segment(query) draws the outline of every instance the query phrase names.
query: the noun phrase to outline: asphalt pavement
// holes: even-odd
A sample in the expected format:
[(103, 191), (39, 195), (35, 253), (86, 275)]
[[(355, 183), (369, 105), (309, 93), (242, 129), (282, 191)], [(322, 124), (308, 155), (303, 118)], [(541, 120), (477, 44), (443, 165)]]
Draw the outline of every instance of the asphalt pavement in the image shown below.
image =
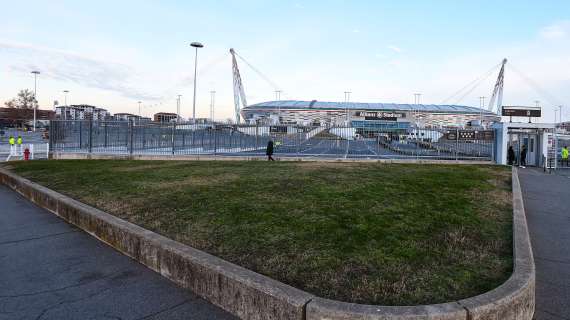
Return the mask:
[(6, 187), (0, 184), (0, 320), (15, 319), (193, 319), (236, 319), (226, 312), (198, 297), (189, 291), (181, 289), (171, 282), (52, 214), (36, 206)]
[(570, 174), (570, 169), (559, 170), (556, 174), (546, 174), (540, 169), (527, 168), (519, 170), (519, 174), (536, 267), (536, 307), (535, 320), (553, 320), (570, 319)]

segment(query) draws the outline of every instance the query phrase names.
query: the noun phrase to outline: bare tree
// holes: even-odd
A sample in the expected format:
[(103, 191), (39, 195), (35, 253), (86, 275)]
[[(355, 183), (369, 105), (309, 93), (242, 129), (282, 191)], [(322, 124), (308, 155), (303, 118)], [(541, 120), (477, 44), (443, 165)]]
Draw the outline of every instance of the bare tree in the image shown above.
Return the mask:
[(32, 91), (26, 89), (20, 91), (17, 95), (17, 97), (5, 102), (5, 106), (8, 108), (31, 109), (39, 107), (38, 106), (37, 100), (36, 100)]

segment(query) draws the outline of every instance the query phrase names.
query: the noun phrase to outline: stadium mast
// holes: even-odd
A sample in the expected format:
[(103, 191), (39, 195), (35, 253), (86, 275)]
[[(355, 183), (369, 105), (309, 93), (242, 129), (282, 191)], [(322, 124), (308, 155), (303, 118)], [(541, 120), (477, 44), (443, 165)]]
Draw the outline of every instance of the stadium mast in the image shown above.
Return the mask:
[(236, 58), (236, 54), (233, 48), (231, 48), (230, 51), (232, 58), (233, 85), (234, 100), (235, 112), (236, 123), (239, 124), (240, 122), (240, 113), (241, 107), (247, 107), (247, 102), (245, 92), (241, 78)]
[(493, 111), (495, 107), (495, 100), (496, 102), (497, 114), (501, 113), (502, 102), (503, 98), (504, 78), (505, 66), (507, 62), (507, 58), (503, 59), (501, 68), (490, 100), (488, 108), (489, 111)]

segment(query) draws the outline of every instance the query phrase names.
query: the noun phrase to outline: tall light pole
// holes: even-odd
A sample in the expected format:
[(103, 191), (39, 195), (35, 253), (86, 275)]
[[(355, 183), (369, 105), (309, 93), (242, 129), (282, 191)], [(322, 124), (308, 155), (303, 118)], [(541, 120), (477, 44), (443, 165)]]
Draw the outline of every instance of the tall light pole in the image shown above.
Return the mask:
[(215, 101), (215, 97), (216, 91), (210, 91), (211, 96), (210, 113), (210, 120), (213, 125), (214, 122), (214, 113)]
[(481, 96), (479, 97), (480, 101), (480, 124), (482, 127), (483, 123), (483, 110), (485, 103), (486, 96)]
[(141, 116), (141, 107), (142, 101), (138, 101), (138, 115), (140, 119)]
[[(275, 95), (276, 101), (280, 101), (281, 92), (283, 92), (280, 90), (275, 90)], [(281, 113), (281, 105), (282, 104), (278, 103), (278, 121), (280, 125)]]
[(199, 42), (193, 42), (189, 45), (195, 48), (195, 62), (194, 83), (193, 104), (193, 111), (192, 115), (193, 123), (197, 122), (196, 121), (195, 109), (196, 105), (196, 89), (197, 81), (196, 83), (197, 73), (198, 49), (204, 47), (204, 45)]
[(67, 104), (67, 98), (69, 91), (70, 90), (65, 90), (63, 91), (64, 95), (64, 99), (65, 107), (69, 106)]
[(561, 105), (559, 106), (560, 112), (560, 122), (562, 125), (563, 121), (562, 110), (563, 106)]
[(413, 113), (414, 115), (414, 119), (416, 123), (416, 126), (418, 126), (419, 122), (417, 118), (418, 118), (419, 111), (419, 107), (418, 106), (421, 102), (421, 98), (422, 94), (420, 93), (414, 93), (414, 103), (416, 106), (414, 109)]
[(350, 119), (349, 109), (350, 95), (353, 92), (349, 91), (346, 91), (344, 92), (345, 96), (345, 100), (346, 116), (347, 126), (349, 125)]
[(68, 90), (65, 90), (63, 91), (64, 95), (64, 104), (65, 108), (64, 109), (64, 120), (67, 120), (67, 115), (66, 117), (68, 109), (67, 106), (68, 108), (67, 101), (67, 96), (69, 92)]
[(179, 94), (177, 97), (177, 122), (180, 122), (180, 114), (181, 100), (181, 96), (183, 96)]
[(36, 129), (36, 122), (37, 102), (37, 78), (40, 73), (40, 71), (35, 70), (30, 73), (34, 74), (34, 99), (33, 106), (34, 110), (33, 115), (33, 130), (35, 133)]

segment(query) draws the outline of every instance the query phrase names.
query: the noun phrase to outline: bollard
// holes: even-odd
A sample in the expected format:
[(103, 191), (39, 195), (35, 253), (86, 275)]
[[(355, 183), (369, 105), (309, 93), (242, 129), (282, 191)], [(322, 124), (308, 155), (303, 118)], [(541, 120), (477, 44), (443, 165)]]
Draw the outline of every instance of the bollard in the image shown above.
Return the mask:
[(24, 151), (24, 160), (27, 161), (30, 159), (30, 151), (27, 147)]

